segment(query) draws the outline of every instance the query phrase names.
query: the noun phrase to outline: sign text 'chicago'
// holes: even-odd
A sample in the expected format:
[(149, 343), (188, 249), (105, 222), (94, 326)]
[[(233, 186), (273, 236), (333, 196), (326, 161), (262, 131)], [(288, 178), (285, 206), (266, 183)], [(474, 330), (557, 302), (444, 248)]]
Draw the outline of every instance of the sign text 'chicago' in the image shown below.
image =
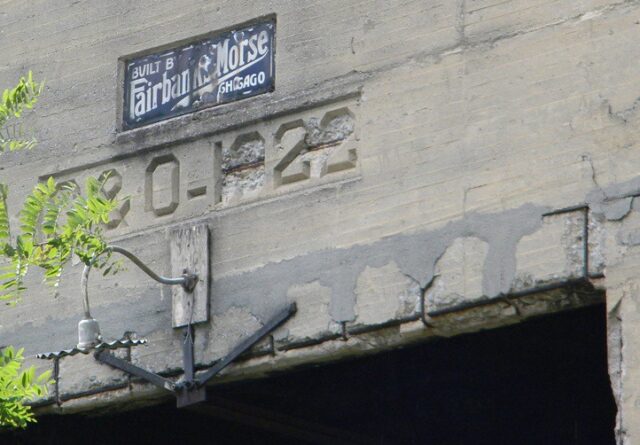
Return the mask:
[(269, 21), (226, 32), (216, 36), (128, 61), (126, 65), (123, 116), (124, 128), (131, 128), (205, 107), (212, 106), (245, 98), (273, 90), (274, 84), (274, 42), (275, 22)]

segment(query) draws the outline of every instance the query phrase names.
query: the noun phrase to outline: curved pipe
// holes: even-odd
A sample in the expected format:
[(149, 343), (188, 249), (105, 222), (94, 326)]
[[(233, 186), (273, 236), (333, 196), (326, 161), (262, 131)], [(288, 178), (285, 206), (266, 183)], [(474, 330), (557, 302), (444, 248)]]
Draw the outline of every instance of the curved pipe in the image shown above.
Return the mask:
[(157, 274), (153, 271), (136, 256), (131, 252), (121, 247), (117, 246), (111, 246), (107, 249), (112, 252), (119, 253), (131, 260), (135, 264), (142, 270), (150, 277), (156, 281), (163, 284), (172, 285), (185, 285), (188, 279), (186, 274), (179, 277), (172, 278), (168, 277), (164, 277)]
[[(102, 253), (109, 252), (113, 252), (118, 253), (126, 257), (130, 260), (151, 278), (160, 283), (170, 285), (182, 285), (186, 291), (190, 292), (194, 289), (197, 282), (197, 275), (185, 272), (181, 277), (165, 277), (157, 274), (145, 264), (135, 255), (131, 252), (119, 246), (110, 246)], [(83, 295), (83, 306), (85, 319), (91, 319), (88, 291), (88, 279), (93, 263), (97, 258), (96, 256), (90, 264), (85, 265), (81, 280), (81, 284)]]

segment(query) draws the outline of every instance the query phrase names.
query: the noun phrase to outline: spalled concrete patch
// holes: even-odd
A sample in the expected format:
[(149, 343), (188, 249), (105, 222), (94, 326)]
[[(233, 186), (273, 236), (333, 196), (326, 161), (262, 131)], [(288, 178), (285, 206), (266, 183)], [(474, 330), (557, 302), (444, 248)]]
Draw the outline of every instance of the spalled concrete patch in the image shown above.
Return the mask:
[(265, 141), (259, 133), (253, 132), (239, 136), (229, 147), (223, 147), (221, 153), (222, 157), (221, 164), (223, 175), (222, 182), (221, 199), (223, 203), (227, 204), (236, 202), (244, 198), (254, 197), (261, 192), (265, 182)]
[(380, 324), (397, 319), (405, 319), (418, 313), (420, 306), (420, 297), (421, 291), (416, 281), (403, 274), (394, 261), (382, 267), (366, 267), (358, 277), (355, 291), (356, 295), (355, 320), (348, 327), (355, 326)]
[(245, 307), (263, 322), (279, 307), (283, 307), (288, 301), (287, 292), (293, 286), (317, 281), (320, 285), (331, 289), (330, 315), (335, 322), (355, 321), (356, 315), (356, 291), (358, 278), (366, 267), (379, 268), (394, 262), (401, 273), (415, 281), (421, 289), (433, 280), (436, 262), (457, 238), (474, 237), (487, 244), (486, 260), (482, 267), (482, 295), (490, 297), (509, 292), (515, 274), (516, 246), (522, 237), (536, 231), (541, 225), (545, 208), (527, 205), (520, 208), (494, 214), (467, 214), (463, 219), (451, 222), (437, 230), (409, 235), (403, 234), (389, 237), (368, 245), (358, 245), (348, 248), (316, 252), (277, 263), (271, 263), (249, 272), (215, 279), (212, 284), (212, 294), (218, 296), (212, 303), (213, 314), (220, 315), (233, 306)]
[(326, 114), (321, 120), (316, 118), (309, 118), (305, 123), (306, 134), (305, 139), (307, 146), (312, 147), (327, 144), (335, 143), (344, 140), (354, 132), (355, 126), (355, 122), (353, 114), (347, 109), (343, 109), (335, 110)]
[(234, 143), (229, 147), (223, 147), (222, 152), (222, 161), (221, 166), (223, 171), (227, 171), (259, 162), (265, 159), (265, 144), (264, 140), (259, 134), (254, 132), (238, 137)]
[(332, 320), (329, 311), (331, 300), (331, 289), (321, 285), (317, 280), (310, 283), (295, 285), (288, 289), (287, 294), (289, 300), (296, 303), (297, 311), (294, 317), (273, 333), (276, 347), (289, 346), (293, 344), (305, 344), (321, 338), (332, 338), (340, 335), (342, 330), (340, 324)]
[(425, 308), (427, 312), (454, 306), (466, 302), (472, 302), (484, 296), (483, 285), (483, 273), (489, 248), (487, 243), (477, 238), (471, 237), (457, 238), (448, 248), (436, 264), (433, 283), (425, 293)]
[(585, 261), (584, 255), (585, 251), (584, 247), (585, 214), (583, 210), (551, 215), (544, 217), (542, 226), (538, 231), (523, 237), (518, 246), (516, 255), (517, 267), (516, 277), (513, 284), (513, 290), (521, 290), (545, 283), (579, 277), (583, 274)]
[(222, 181), (222, 189), (221, 198), (223, 203), (229, 204), (235, 203), (241, 199), (246, 199), (257, 196), (262, 190), (265, 180), (265, 170), (263, 166), (254, 167), (230, 172), (225, 175)]
[(588, 221), (588, 238), (589, 266), (589, 274), (598, 274), (604, 272), (606, 261), (606, 237), (607, 233), (603, 223), (600, 219), (595, 217), (591, 212), (589, 212)]

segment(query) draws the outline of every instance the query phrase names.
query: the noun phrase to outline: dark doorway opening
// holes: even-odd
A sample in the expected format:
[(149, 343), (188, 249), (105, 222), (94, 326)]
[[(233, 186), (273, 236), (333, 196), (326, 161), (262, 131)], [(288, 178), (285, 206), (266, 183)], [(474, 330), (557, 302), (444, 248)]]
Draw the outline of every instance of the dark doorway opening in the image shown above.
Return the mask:
[(444, 339), (340, 363), (303, 369), (260, 380), (217, 386), (210, 391), (212, 402), (191, 410), (176, 410), (173, 402), (140, 410), (96, 417), (72, 416), (46, 416), (25, 432), (0, 434), (0, 442), (22, 444), (113, 444), (117, 443), (166, 444), (184, 443), (249, 444), (361, 443), (388, 444), (479, 445), (483, 444), (606, 445), (615, 443), (613, 433), (616, 410), (607, 373), (605, 308), (599, 305), (533, 320), (514, 326), (448, 339)]

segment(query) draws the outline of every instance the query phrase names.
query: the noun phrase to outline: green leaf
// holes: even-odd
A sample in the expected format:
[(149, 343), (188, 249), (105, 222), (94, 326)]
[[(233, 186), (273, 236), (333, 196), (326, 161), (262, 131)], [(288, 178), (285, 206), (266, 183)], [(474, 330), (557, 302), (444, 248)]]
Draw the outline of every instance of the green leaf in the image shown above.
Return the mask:
[[(9, 190), (6, 185), (0, 184), (0, 261), (0, 300), (11, 306), (19, 302), (25, 289), (24, 280), (33, 266), (43, 269), (45, 283), (55, 286), (59, 284), (64, 268), (74, 254), (85, 264), (93, 264), (105, 274), (118, 272), (121, 264), (111, 259), (104, 236), (104, 224), (109, 223), (109, 216), (120, 202), (104, 194), (104, 186), (110, 175), (105, 174), (98, 178), (87, 178), (84, 196), (75, 184), (70, 182), (59, 184), (51, 177), (35, 186), (27, 196), (18, 212), (18, 226), (11, 228), (11, 216), (7, 207)], [(34, 368), (22, 369), (23, 350), (7, 347), (0, 350), (0, 427), (24, 428), (28, 423), (36, 421), (33, 414), (25, 402), (46, 394), (46, 385), (51, 383), (51, 373), (47, 371), (37, 376)], [(24, 130), (22, 117), (25, 111), (33, 107), (42, 91), (43, 85), (34, 81), (31, 71), (27, 76), (20, 79), (16, 87), (2, 91), (0, 105), (0, 151), (26, 149), (34, 147), (37, 141)]]
[(13, 88), (4, 90), (2, 94), (2, 99), (0, 102), (0, 128), (5, 127), (6, 131), (0, 132), (0, 150), (4, 151), (8, 150), (12, 151), (22, 149), (31, 149), (36, 143), (35, 138), (28, 136), (22, 126), (9, 125), (10, 121), (20, 119), (25, 109), (31, 109), (36, 102), (43, 89), (43, 83), (38, 83), (33, 80), (33, 76), (30, 71), (25, 79), (25, 77), (20, 78), (17, 85)]
[(22, 365), (24, 359), (22, 349), (16, 353), (13, 347), (6, 347), (0, 351), (0, 427), (11, 428), (25, 428), (29, 423), (36, 422), (31, 408), (24, 403), (47, 394), (47, 385), (52, 383), (50, 379), (51, 374), (49, 370), (36, 377), (34, 367), (23, 370)]

